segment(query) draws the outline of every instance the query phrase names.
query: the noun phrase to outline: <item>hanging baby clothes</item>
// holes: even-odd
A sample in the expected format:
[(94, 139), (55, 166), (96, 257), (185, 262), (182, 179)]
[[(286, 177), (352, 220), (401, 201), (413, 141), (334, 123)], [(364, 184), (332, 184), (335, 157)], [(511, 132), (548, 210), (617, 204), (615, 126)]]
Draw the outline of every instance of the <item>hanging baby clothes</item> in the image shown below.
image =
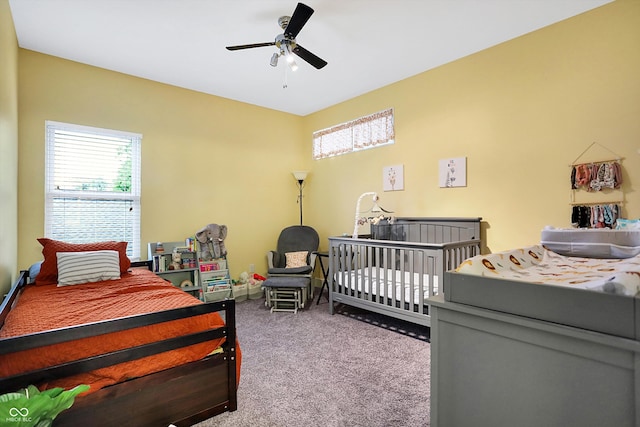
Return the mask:
[(572, 213), (571, 222), (574, 227), (579, 228), (587, 228), (591, 227), (591, 209), (586, 206), (573, 206)]
[(613, 189), (618, 189), (622, 183), (622, 170), (620, 165), (616, 160), (608, 162), (583, 164), (573, 165), (571, 173), (571, 188), (574, 189), (584, 188), (588, 191), (599, 191), (606, 188)]
[(573, 206), (571, 220), (573, 227), (578, 228), (614, 228), (615, 225), (621, 211), (619, 205), (615, 204), (595, 204), (597, 205), (581, 206)]
[(620, 188), (620, 187), (622, 183), (622, 170), (621, 165), (617, 162), (612, 162), (612, 165), (614, 172), (613, 171), (614, 177), (614, 188), (616, 189)]
[(608, 204), (610, 205), (605, 205), (604, 216), (604, 220), (606, 228), (614, 228), (614, 227), (619, 216), (619, 209), (618, 205), (612, 204)]
[(572, 188), (575, 189), (588, 186), (591, 179), (591, 169), (590, 165), (586, 164), (574, 165), (572, 171)]
[[(615, 185), (614, 174), (614, 170), (610, 163), (603, 163), (597, 166), (597, 170), (595, 175), (595, 179), (591, 179), (590, 186), (593, 191), (598, 191), (604, 188), (609, 188), (613, 189)], [(594, 166), (594, 171), (596, 168)]]

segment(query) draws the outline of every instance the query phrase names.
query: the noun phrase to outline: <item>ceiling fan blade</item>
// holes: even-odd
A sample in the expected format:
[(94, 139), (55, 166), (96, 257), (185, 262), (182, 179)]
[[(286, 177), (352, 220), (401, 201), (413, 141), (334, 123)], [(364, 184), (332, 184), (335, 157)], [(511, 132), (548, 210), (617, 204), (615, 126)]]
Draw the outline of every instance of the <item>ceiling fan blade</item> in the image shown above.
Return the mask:
[(304, 48), (298, 44), (293, 50), (294, 55), (295, 54), (316, 68), (320, 69), (327, 65), (327, 62), (317, 56)]
[(226, 49), (232, 51), (244, 49), (255, 48), (260, 47), (273, 46), (275, 45), (275, 41), (273, 42), (268, 42), (251, 44), (241, 45), (231, 46), (227, 46)]
[(302, 3), (298, 3), (290, 20), (284, 32), (285, 36), (289, 38), (295, 38), (314, 12), (312, 8)]

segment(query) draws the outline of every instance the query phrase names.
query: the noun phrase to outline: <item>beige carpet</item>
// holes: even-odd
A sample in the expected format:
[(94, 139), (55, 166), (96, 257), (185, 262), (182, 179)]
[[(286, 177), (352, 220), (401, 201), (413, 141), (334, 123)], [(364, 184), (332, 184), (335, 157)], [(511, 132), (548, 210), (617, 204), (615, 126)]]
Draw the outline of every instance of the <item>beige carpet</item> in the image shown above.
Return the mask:
[(427, 328), (416, 328), (412, 325), (375, 315), (369, 317), (366, 312), (343, 309), (341, 314), (329, 315), (326, 297), (318, 306), (315, 301), (296, 314), (279, 312), (271, 314), (264, 304), (264, 299), (237, 303), (237, 330), (243, 354), (242, 372), (238, 394), (238, 411), (220, 415), (200, 423), (198, 427), (229, 426), (305, 426), (334, 427), (342, 426), (393, 427), (429, 425), (429, 383), (430, 347)]

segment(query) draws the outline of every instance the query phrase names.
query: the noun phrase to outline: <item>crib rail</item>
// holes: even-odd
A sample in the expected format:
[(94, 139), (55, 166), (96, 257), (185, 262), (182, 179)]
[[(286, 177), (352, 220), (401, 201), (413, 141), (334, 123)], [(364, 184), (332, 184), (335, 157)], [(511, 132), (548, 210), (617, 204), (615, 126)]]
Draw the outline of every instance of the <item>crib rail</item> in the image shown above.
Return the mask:
[(416, 323), (430, 325), (428, 313), (428, 299), (442, 291), (444, 272), (455, 268), (466, 259), (480, 253), (480, 240), (468, 240), (449, 243), (423, 243), (362, 238), (332, 237), (329, 240), (329, 286), (330, 312), (333, 313), (335, 303), (340, 302)]
[(424, 218), (400, 217), (393, 220), (394, 221), (383, 220), (376, 224), (371, 224), (371, 235), (372, 239), (416, 242), (443, 243), (480, 239), (480, 224), (481, 218)]

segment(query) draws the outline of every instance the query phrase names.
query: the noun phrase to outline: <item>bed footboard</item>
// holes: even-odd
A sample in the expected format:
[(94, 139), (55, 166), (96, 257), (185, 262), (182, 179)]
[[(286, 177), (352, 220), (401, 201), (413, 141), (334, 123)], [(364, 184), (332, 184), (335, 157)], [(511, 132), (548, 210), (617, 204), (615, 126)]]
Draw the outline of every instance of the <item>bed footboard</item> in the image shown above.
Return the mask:
[(89, 395), (78, 397), (71, 408), (61, 413), (55, 420), (55, 425), (62, 427), (67, 426), (72, 427), (82, 425), (98, 427), (107, 427), (116, 425), (147, 426), (175, 424), (177, 427), (188, 426), (224, 412), (236, 410), (237, 406), (234, 393), (229, 393), (229, 381), (228, 364), (225, 355), (219, 354), (200, 361), (194, 362), (154, 374), (105, 388)]

